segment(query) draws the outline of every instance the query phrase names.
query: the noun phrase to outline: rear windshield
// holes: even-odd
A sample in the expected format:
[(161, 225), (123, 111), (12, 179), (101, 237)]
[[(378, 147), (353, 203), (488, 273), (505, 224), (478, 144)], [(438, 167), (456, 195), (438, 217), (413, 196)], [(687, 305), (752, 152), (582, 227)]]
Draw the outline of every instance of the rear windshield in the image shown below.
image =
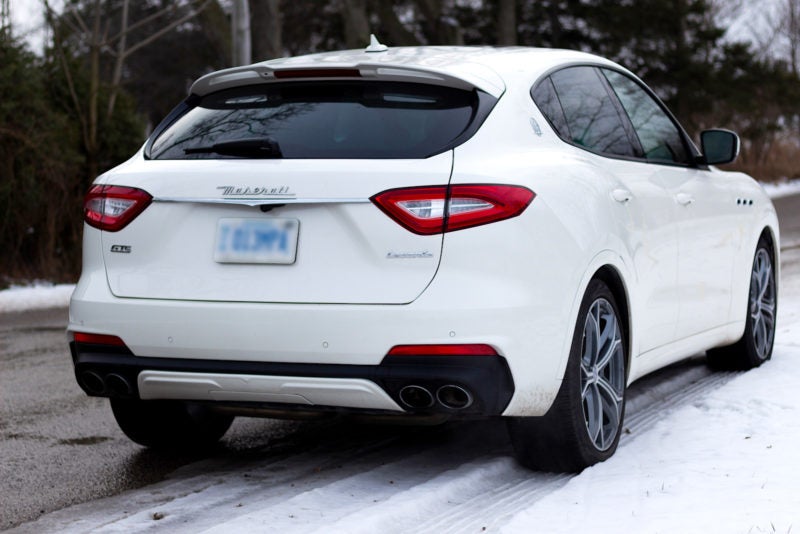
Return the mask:
[(207, 95), (160, 133), (149, 148), (150, 159), (258, 158), (425, 158), (450, 149), (472, 135), (493, 106), (495, 99), (486, 93), (423, 84), (375, 82), (321, 82), (317, 81), (246, 86)]

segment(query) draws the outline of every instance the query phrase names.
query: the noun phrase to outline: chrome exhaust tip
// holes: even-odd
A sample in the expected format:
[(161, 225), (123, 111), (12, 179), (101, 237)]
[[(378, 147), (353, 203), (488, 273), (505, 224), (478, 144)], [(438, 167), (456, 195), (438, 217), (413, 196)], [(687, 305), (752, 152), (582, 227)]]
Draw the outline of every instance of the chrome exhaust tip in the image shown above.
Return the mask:
[(473, 402), (473, 397), (467, 390), (459, 386), (450, 384), (442, 386), (437, 390), (436, 395), (438, 402), (449, 409), (458, 410), (468, 408)]
[(106, 389), (106, 385), (102, 377), (98, 374), (92, 371), (84, 371), (79, 374), (79, 381), (84, 390), (91, 395), (101, 395), (105, 393)]
[(413, 385), (407, 385), (400, 390), (399, 395), (401, 401), (408, 407), (416, 409), (428, 408), (433, 406), (434, 402), (433, 396), (429, 390), (421, 386)]
[(105, 376), (105, 383), (109, 393), (113, 396), (119, 396), (123, 397), (132, 395), (133, 389), (131, 385), (127, 379), (119, 374), (113, 373)]

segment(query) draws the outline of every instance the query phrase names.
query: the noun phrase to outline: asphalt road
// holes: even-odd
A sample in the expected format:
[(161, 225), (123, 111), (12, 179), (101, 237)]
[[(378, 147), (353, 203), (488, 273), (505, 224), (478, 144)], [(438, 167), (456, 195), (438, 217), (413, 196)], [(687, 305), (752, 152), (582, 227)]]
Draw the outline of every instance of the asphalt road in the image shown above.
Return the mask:
[(800, 195), (792, 195), (772, 200), (779, 217), (782, 246), (791, 245), (800, 242)]
[[(161, 480), (180, 466), (210, 457), (236, 462), (273, 455), (284, 455), (313, 446), (321, 441), (339, 439), (344, 432), (354, 439), (375, 439), (376, 429), (356, 427), (340, 420), (300, 422), (239, 418), (217, 449), (203, 455), (154, 453), (132, 443), (117, 429), (106, 400), (87, 397), (75, 383), (64, 331), (67, 320), (65, 308), (0, 315), (0, 530), (5, 530), (71, 504), (90, 501)], [(800, 244), (800, 195), (776, 199), (784, 244)], [(406, 432), (401, 429), (378, 431), (399, 434)]]
[(87, 397), (75, 382), (65, 335), (67, 316), (66, 308), (0, 315), (0, 530), (4, 530), (66, 506), (114, 494), (160, 480), (180, 466), (208, 457), (245, 458), (254, 451), (265, 451), (285, 447), (285, 436), (299, 442), (310, 432), (326, 432), (331, 422), (299, 422), (238, 418), (219, 448), (206, 454), (168, 454), (149, 451), (130, 442), (118, 429), (105, 399)]

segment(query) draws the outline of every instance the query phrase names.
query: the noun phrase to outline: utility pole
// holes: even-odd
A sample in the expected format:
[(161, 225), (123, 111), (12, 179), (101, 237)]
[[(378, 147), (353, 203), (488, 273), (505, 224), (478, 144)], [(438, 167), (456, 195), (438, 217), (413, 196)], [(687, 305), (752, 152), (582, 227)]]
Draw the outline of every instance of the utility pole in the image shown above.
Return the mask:
[(232, 4), (231, 22), (232, 34), (232, 62), (233, 66), (246, 65), (252, 63), (251, 54), (251, 43), (250, 20), (249, 8), (247, 0), (234, 0)]
[(9, 0), (0, 0), (0, 37), (7, 38), (11, 39), (12, 33)]

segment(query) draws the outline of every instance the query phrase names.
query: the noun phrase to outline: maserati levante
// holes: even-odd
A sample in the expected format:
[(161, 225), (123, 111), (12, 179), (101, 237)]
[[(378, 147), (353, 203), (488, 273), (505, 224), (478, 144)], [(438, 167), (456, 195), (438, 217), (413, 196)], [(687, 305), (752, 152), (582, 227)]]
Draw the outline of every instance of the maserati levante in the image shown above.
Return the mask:
[(204, 75), (130, 160), (98, 177), (85, 197), (83, 272), (71, 301), (68, 333), (77, 381), (88, 395), (108, 397), (115, 419), (129, 439), (149, 447), (199, 447), (217, 442), (237, 415), (276, 417), (346, 414), (421, 421), (504, 417), (518, 462), (537, 470), (576, 471), (612, 456), (622, 430), (627, 385), (649, 372), (704, 351), (713, 367), (747, 369), (771, 358), (777, 305), (779, 238), (775, 209), (759, 184), (746, 175), (715, 168), (738, 157), (739, 137), (724, 128), (701, 131), (696, 145), (657, 96), (630, 71), (601, 57), (567, 50), (474, 47), (385, 47), (374, 40), (369, 48), (279, 59)]

